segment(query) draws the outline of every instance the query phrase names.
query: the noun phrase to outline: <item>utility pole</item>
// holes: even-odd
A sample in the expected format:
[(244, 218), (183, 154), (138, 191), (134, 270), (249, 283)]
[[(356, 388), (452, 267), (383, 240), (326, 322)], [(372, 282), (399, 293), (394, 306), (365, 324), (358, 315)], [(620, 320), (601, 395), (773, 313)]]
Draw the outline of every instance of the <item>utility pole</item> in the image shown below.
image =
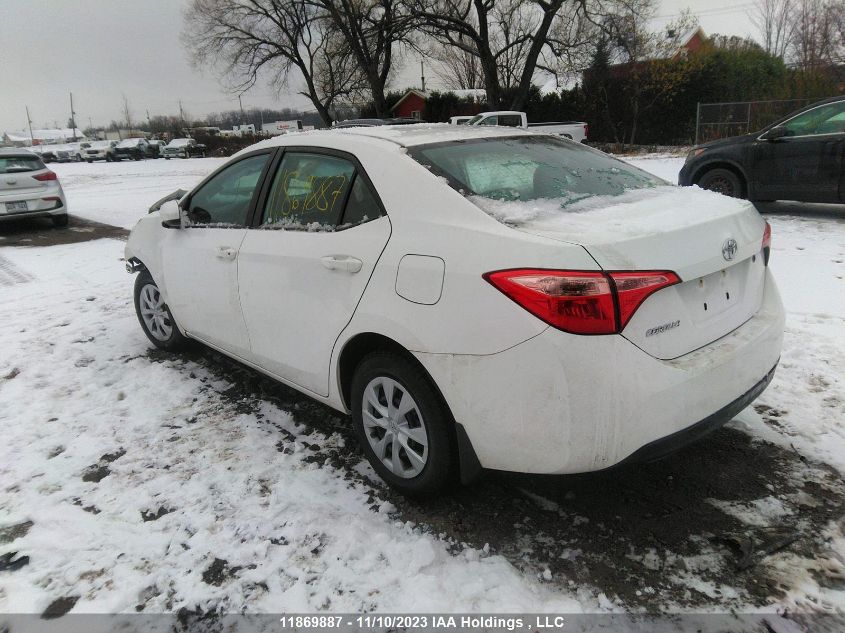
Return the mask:
[(421, 74), (421, 91), (425, 93), (425, 81), (424, 70), (423, 61), (421, 58), (420, 62)]
[(72, 139), (74, 142), (77, 140), (76, 129), (75, 115), (73, 103), (73, 96), (71, 91), (70, 94), (70, 108), (72, 131)]
[(151, 132), (151, 120), (150, 116), (149, 111), (150, 110), (146, 109), (146, 114), (148, 125), (148, 129), (149, 127)]
[(179, 101), (180, 123), (180, 134), (183, 133), (184, 125), (185, 127), (184, 120), (184, 116), (181, 98)]
[(32, 123), (30, 115), (28, 108), (28, 106), (25, 106), (27, 116), (28, 126), (30, 136), (31, 146), (34, 146), (34, 139), (32, 131)]
[(238, 96), (240, 111), (241, 116), (240, 119), (240, 124), (243, 125), (244, 123), (244, 114), (242, 102), (242, 94), (239, 94)]

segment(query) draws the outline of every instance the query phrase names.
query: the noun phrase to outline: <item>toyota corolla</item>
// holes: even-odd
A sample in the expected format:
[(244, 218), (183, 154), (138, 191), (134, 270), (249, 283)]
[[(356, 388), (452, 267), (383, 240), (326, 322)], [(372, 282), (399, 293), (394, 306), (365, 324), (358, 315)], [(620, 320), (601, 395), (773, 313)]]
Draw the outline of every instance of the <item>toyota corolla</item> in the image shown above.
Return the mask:
[(771, 235), (767, 224), (750, 203), (698, 189), (679, 188), (605, 154), (564, 139), (510, 129), (419, 125), (321, 131), (278, 137), (243, 150), (188, 193), (161, 202), (133, 228), (126, 249), (127, 268), (138, 273), (133, 296), (141, 327), (155, 346), (174, 351), (193, 338), (337, 409), (349, 413), (368, 461), (386, 482), (407, 494), (432, 494), (458, 476), (466, 482), (483, 469), (558, 474), (600, 470), (623, 462), (653, 459), (702, 436), (748, 406), (769, 384), (780, 354), (785, 313), (768, 265)]

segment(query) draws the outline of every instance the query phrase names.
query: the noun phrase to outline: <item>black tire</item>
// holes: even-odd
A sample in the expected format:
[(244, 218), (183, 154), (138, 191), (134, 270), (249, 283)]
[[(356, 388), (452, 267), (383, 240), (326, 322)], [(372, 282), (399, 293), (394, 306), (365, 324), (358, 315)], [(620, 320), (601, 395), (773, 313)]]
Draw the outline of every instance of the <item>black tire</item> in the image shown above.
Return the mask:
[(739, 198), (743, 197), (743, 185), (739, 176), (735, 173), (727, 169), (717, 168), (705, 172), (699, 179), (697, 183), (701, 188), (717, 192), (727, 196)]
[(142, 270), (137, 276), (134, 287), (134, 304), (139, 322), (148, 339), (157, 347), (163, 350), (174, 352), (185, 348), (189, 341), (180, 331), (167, 305), (163, 304), (163, 309), (166, 314), (165, 319), (169, 322), (170, 334), (165, 338), (150, 331), (141, 313), (141, 292), (148, 286), (153, 286), (158, 293), (158, 287), (150, 274), (147, 270)]
[(67, 213), (62, 215), (58, 215), (50, 216), (54, 227), (60, 228), (61, 227), (67, 227), (69, 219)]
[[(440, 492), (453, 481), (457, 462), (457, 450), (454, 439), (454, 423), (449, 409), (423, 369), (404, 356), (392, 352), (381, 351), (371, 353), (360, 362), (354, 373), (351, 390), (351, 401), (353, 424), (363, 452), (374, 469), (387, 484), (409, 497), (422, 498), (432, 496)], [(399, 387), (412, 397), (424, 422), (424, 429), (427, 440), (427, 458), (421, 471), (415, 476), (406, 478), (393, 473), (377, 456), (368, 438), (363, 419), (364, 392), (371, 381), (379, 378), (388, 378), (399, 383)]]
[(86, 159), (86, 161), (89, 165), (90, 164), (94, 161), (91, 159)]

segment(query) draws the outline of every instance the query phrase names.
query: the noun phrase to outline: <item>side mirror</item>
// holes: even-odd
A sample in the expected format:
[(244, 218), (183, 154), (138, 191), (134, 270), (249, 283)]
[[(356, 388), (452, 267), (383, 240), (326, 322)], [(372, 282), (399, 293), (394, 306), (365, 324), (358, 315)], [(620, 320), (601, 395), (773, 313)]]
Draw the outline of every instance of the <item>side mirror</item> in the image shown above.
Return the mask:
[(182, 211), (177, 200), (172, 200), (166, 202), (159, 207), (158, 212), (161, 219), (161, 223), (164, 228), (182, 228)]
[(770, 129), (763, 135), (763, 139), (773, 141), (783, 138), (789, 135), (789, 130), (784, 126), (777, 126)]

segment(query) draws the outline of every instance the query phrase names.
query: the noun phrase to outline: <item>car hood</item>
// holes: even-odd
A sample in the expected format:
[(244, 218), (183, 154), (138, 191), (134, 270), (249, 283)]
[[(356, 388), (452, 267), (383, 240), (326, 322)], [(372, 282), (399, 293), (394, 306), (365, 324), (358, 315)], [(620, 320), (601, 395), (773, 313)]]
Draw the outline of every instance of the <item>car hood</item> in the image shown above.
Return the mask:
[(745, 144), (754, 142), (762, 132), (760, 131), (749, 134), (721, 139), (719, 139), (696, 145), (695, 147), (699, 149), (716, 149)]

